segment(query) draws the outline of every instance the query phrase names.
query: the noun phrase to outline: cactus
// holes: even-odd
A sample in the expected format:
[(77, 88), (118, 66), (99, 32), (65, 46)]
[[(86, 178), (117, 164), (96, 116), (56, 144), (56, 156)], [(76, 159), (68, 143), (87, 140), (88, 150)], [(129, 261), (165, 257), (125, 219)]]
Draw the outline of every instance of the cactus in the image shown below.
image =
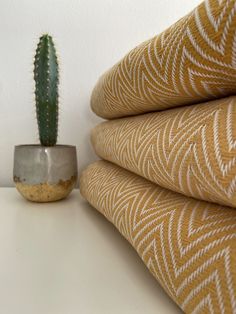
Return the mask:
[(57, 140), (58, 128), (58, 86), (59, 82), (58, 71), (58, 65), (55, 47), (51, 36), (46, 34), (41, 36), (39, 42), (37, 46), (34, 64), (35, 95), (37, 116), (39, 135), (41, 145), (46, 146), (52, 146), (56, 145)]

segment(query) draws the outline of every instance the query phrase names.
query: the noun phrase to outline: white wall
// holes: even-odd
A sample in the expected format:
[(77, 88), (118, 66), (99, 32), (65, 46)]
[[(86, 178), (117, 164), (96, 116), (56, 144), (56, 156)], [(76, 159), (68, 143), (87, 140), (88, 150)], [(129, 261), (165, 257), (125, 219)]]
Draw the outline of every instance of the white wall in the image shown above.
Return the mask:
[(13, 149), (16, 144), (37, 143), (37, 125), (35, 120), (32, 72), (32, 60), (39, 35), (46, 32), (54, 36), (60, 59), (61, 80), (60, 85), (61, 98), (59, 143), (76, 145), (78, 149), (79, 171), (96, 158), (89, 143), (89, 132), (92, 127), (101, 120), (91, 113), (89, 106), (89, 100), (92, 89), (99, 75), (122, 57), (127, 52), (136, 45), (163, 30), (195, 7), (201, 0), (0, 0), (0, 186), (12, 186)]

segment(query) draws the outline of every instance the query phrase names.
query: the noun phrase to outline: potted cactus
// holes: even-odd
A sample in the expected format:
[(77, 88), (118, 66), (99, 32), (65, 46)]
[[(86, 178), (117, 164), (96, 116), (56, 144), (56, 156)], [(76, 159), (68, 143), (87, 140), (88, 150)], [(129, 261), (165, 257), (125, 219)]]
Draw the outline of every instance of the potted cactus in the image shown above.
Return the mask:
[(58, 127), (58, 96), (59, 74), (57, 57), (55, 48), (52, 37), (47, 34), (41, 36), (37, 46), (34, 64), (35, 96), (37, 118), (40, 141), (41, 145), (21, 145), (15, 146), (14, 157), (14, 180), (17, 190), (28, 200), (38, 202), (48, 202), (62, 199), (69, 195), (76, 183), (77, 179), (77, 163), (76, 150), (75, 146), (65, 145), (56, 145), (57, 141)]

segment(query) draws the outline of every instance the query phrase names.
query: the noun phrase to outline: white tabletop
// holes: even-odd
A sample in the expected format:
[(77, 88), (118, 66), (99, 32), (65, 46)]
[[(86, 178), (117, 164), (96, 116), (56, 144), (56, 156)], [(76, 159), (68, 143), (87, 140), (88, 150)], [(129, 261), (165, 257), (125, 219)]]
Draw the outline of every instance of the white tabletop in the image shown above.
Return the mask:
[(112, 225), (107, 220), (80, 197), (79, 191), (75, 190), (67, 200), (48, 204), (40, 204), (27, 202), (20, 196), (14, 188), (0, 188), (0, 314), (7, 314), (135, 314), (148, 314), (181, 313), (178, 308), (165, 293), (146, 268), (134, 250)]

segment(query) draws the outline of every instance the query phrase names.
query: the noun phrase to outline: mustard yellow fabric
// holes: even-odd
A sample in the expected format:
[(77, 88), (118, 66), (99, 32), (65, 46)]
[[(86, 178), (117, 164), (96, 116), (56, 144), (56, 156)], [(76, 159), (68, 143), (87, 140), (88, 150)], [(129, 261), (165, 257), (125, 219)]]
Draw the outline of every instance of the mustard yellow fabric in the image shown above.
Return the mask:
[(191, 104), (230, 95), (236, 93), (236, 15), (236, 0), (206, 0), (189, 14), (183, 18), (159, 35), (145, 42), (131, 51), (127, 55), (100, 78), (92, 94), (91, 107), (96, 114), (104, 118), (114, 118), (137, 114)]
[(100, 211), (109, 221), (113, 223), (125, 238), (131, 243), (153, 275), (159, 282), (174, 301), (187, 313), (236, 313), (236, 210), (202, 201), (198, 201), (164, 189), (142, 178), (106, 161), (98, 161), (87, 168), (83, 173), (80, 180), (80, 191), (90, 204)]
[(225, 205), (236, 207), (236, 97), (232, 96), (227, 98), (221, 99), (198, 105), (194, 105), (136, 116), (107, 121), (95, 127), (92, 131), (92, 143), (97, 155), (106, 160), (110, 161), (146, 178), (165, 188), (199, 199), (214, 202)]

